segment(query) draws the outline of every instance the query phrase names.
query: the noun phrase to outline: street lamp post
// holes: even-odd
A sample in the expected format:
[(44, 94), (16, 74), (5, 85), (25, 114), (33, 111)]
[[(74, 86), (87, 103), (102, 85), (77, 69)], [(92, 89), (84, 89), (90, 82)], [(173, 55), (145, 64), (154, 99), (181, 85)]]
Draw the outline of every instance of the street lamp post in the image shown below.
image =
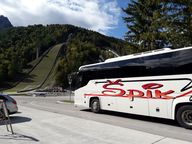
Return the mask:
[(68, 77), (69, 88), (70, 94), (69, 92), (70, 100), (71, 102), (71, 90), (72, 78), (71, 74), (69, 74)]

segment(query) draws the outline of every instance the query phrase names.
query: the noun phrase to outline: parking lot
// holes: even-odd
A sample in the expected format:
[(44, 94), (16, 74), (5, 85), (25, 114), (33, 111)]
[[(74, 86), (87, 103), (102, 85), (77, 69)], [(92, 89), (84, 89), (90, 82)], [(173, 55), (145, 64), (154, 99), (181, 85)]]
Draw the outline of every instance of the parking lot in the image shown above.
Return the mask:
[(14, 135), (12, 135), (6, 131), (5, 125), (0, 125), (0, 143), (7, 144), (27, 144), (35, 143), (48, 144), (83, 144), (87, 143), (94, 144), (107, 144), (111, 143), (118, 144), (136, 144), (141, 143), (150, 144), (154, 143), (159, 144), (170, 143), (181, 144), (189, 144), (192, 142), (191, 137), (192, 135), (191, 130), (187, 130), (180, 127), (175, 124), (171, 124), (170, 120), (164, 122), (158, 119), (152, 120), (145, 118), (139, 118), (135, 116), (106, 112), (100, 114), (96, 114), (92, 113), (88, 110), (76, 108), (70, 103), (58, 103), (59, 100), (67, 99), (68, 98), (58, 97), (55, 98), (51, 97), (24, 97), (26, 98), (18, 97), (14, 98), (17, 100), (19, 108), (19, 113), (11, 116), (11, 120), (13, 124)]

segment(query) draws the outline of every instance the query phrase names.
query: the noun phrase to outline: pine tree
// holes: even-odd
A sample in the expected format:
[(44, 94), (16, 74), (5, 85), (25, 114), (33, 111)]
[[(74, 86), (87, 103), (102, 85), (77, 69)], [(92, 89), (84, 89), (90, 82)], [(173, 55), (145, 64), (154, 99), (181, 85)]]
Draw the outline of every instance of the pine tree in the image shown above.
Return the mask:
[(131, 2), (126, 9), (122, 10), (126, 13), (126, 17), (124, 17), (124, 20), (127, 25), (128, 29), (128, 31), (125, 36), (125, 38), (128, 42), (128, 43), (139, 51), (150, 50), (161, 48), (166, 44), (165, 37), (165, 33), (163, 25), (164, 25), (164, 14), (165, 8), (164, 3), (163, 3), (159, 0), (153, 1), (155, 0), (145, 0), (147, 1), (139, 0), (132, 0)]
[(179, 48), (188, 46), (192, 46), (192, 37), (191, 39), (192, 33), (192, 1), (188, 0), (181, 0), (173, 1), (175, 0), (171, 0), (168, 2), (167, 0), (168, 6), (167, 18), (168, 26), (168, 31), (169, 35), (168, 39), (170, 43), (173, 48)]

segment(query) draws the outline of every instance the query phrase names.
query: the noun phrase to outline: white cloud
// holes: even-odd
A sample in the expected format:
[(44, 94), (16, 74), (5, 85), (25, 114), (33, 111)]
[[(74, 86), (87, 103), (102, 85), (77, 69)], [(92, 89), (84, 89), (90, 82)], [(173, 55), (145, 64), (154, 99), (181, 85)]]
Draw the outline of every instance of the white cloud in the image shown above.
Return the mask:
[(119, 19), (121, 9), (118, 6), (116, 0), (0, 0), (0, 14), (7, 16), (10, 20), (14, 26), (25, 26), (35, 24), (71, 24), (83, 27), (103, 33), (107, 33), (107, 31), (114, 28), (118, 23), (118, 17)]

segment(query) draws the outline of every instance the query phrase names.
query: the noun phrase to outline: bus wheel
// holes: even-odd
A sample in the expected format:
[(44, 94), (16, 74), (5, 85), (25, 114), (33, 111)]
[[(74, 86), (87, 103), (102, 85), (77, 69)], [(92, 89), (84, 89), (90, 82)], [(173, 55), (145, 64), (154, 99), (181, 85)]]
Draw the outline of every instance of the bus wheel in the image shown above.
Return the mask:
[(176, 118), (179, 124), (183, 127), (188, 129), (192, 129), (192, 106), (188, 105), (184, 106), (183, 106), (178, 109), (176, 116)]
[(91, 101), (91, 111), (95, 113), (99, 113), (100, 111), (100, 104), (99, 99), (95, 98)]

